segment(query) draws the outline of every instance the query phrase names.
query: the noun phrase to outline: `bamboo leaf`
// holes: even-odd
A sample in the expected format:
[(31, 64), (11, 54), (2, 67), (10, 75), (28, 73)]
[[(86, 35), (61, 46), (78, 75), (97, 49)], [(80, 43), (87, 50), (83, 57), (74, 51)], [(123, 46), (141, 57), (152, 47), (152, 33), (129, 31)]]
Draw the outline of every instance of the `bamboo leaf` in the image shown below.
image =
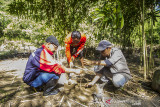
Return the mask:
[(94, 18), (94, 22), (102, 18), (103, 17), (99, 17), (95, 19)]
[(98, 17), (102, 17), (106, 15), (103, 14), (98, 14)]
[(121, 23), (121, 27), (120, 28), (122, 29), (124, 25), (124, 18), (122, 14)]

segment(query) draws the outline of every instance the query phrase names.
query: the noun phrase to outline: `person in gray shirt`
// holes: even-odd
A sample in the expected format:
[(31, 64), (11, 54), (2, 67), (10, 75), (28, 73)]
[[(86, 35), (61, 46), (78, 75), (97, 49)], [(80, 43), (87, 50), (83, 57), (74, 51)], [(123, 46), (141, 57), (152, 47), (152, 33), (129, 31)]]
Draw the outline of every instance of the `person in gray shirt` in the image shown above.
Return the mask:
[(86, 65), (96, 65), (94, 70), (96, 73), (96, 75), (92, 81), (86, 84), (87, 87), (90, 86), (94, 85), (97, 81), (101, 78), (102, 81), (107, 83), (109, 80), (109, 78), (112, 78), (112, 82), (115, 87), (120, 88), (118, 87), (123, 87), (126, 82), (131, 79), (131, 76), (129, 68), (128, 68), (126, 60), (121, 50), (117, 48), (112, 48), (112, 44), (109, 41), (105, 40), (101, 40), (97, 48), (95, 49), (101, 52), (101, 60), (97, 61), (90, 60), (86, 59), (84, 59), (83, 63)]

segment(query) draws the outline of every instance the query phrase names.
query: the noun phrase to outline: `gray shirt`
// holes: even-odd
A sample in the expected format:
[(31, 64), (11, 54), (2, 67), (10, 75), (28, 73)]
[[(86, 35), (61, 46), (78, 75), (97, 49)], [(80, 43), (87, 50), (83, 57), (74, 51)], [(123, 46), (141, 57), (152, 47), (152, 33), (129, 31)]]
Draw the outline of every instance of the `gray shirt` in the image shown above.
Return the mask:
[(110, 56), (108, 59), (106, 56), (105, 60), (104, 60), (107, 65), (107, 68), (109, 68), (112, 74), (117, 74), (118, 73), (123, 75), (127, 78), (125, 79), (130, 79), (131, 77), (129, 68), (128, 68), (126, 60), (121, 50), (117, 48), (112, 48), (111, 51)]

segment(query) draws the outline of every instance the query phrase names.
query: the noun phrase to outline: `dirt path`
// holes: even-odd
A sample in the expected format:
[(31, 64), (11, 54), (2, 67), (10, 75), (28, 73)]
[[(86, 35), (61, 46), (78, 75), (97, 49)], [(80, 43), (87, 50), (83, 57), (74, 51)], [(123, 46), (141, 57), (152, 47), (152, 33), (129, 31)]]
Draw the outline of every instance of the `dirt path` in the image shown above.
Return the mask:
[[(145, 106), (150, 107), (158, 107), (160, 104), (160, 95), (152, 90), (150, 87), (150, 81), (146, 81), (144, 82), (142, 76), (141, 78), (142, 73), (138, 73), (138, 68), (136, 64), (131, 61), (129, 63), (129, 68), (130, 68), (132, 72), (133, 79), (128, 82), (124, 87), (123, 89), (115, 89), (112, 84), (108, 85), (110, 84), (104, 86), (104, 94), (101, 100), (101, 98), (96, 96), (92, 96), (91, 90), (92, 92), (96, 86), (89, 89), (83, 87), (83, 85), (86, 81), (90, 81), (94, 76), (93, 75), (89, 75), (87, 74), (82, 77), (78, 77), (78, 85), (76, 85), (72, 88), (71, 89), (67, 88), (66, 90), (62, 92), (57, 95), (51, 96), (47, 96), (43, 97), (42, 92), (34, 92), (30, 87), (23, 83), (22, 78), (27, 61), (27, 58), (19, 59), (15, 58), (13, 59), (12, 59), (0, 61), (0, 84), (0, 106), (8, 107), (12, 106), (13, 107), (32, 107), (30, 106), (36, 107), (34, 106), (43, 107), (56, 107), (54, 106), (70, 107), (89, 106), (94, 107), (101, 106), (101, 107), (105, 106), (116, 107), (114, 106), (123, 107), (130, 107), (134, 106), (137, 107), (137, 106), (141, 107)], [(88, 102), (85, 101), (88, 100)]]
[[(11, 59), (0, 61), (0, 71), (4, 71), (8, 74), (9, 73), (10, 74), (10, 71), (13, 71), (11, 74), (14, 74), (12, 75), (19, 77), (17, 78), (22, 78), (25, 68), (27, 61), (28, 58), (24, 58), (18, 59), (17, 58), (13, 59), (11, 61)], [(9, 71), (8, 73), (6, 72)]]

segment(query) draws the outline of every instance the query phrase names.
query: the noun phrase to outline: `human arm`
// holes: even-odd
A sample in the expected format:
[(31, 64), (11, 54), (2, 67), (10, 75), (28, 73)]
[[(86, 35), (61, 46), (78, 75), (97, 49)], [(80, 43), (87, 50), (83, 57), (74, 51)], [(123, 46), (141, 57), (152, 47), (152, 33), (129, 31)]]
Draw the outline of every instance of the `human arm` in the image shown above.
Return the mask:
[(100, 78), (102, 75), (102, 74), (97, 73), (95, 77), (94, 77), (92, 81), (86, 84), (85, 83), (85, 87), (93, 86)]
[(73, 65), (73, 62), (75, 58), (75, 57), (72, 56), (71, 58), (70, 48), (70, 44), (67, 42), (67, 38), (65, 41), (66, 41), (65, 44), (66, 49), (65, 52), (67, 59), (67, 60), (69, 64), (70, 69), (72, 66), (73, 68), (74, 63)]
[(65, 52), (67, 59), (68, 63), (72, 62), (70, 50), (70, 44), (66, 43), (65, 46), (66, 50), (65, 48)]
[(65, 52), (67, 59), (68, 63), (70, 63), (72, 61), (71, 58), (70, 46), (72, 42), (71, 37), (71, 33), (69, 33), (66, 37), (64, 43), (65, 41)]
[(85, 65), (96, 65), (107, 66), (106, 62), (103, 60), (96, 61), (92, 60), (84, 59), (83, 62)]
[(78, 75), (82, 73), (83, 71), (80, 69), (72, 69), (74, 68), (70, 69), (72, 68), (67, 68), (63, 66), (65, 70), (65, 73), (74, 73)]

